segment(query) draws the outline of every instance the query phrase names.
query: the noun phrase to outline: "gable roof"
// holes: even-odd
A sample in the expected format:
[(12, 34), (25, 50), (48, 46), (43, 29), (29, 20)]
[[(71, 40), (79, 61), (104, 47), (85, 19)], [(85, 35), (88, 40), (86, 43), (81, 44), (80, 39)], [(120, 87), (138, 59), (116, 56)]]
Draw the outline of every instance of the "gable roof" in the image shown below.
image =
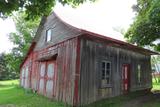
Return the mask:
[[(110, 37), (106, 36), (96, 33), (83, 29), (78, 28), (69, 24), (64, 21), (54, 12), (52, 12), (50, 16), (53, 15), (61, 22), (67, 26), (78, 32), (80, 32), (78, 33), (80, 34), (75, 36), (80, 36), (84, 35), (89, 37), (91, 38), (95, 38), (105, 42), (106, 41), (111, 43), (111, 46), (114, 46), (129, 50), (136, 52), (143, 53), (141, 54), (156, 55), (160, 55), (158, 52), (151, 51), (147, 49), (142, 48), (126, 42), (120, 40), (114, 39)], [(27, 53), (26, 56), (20, 66), (21, 68), (23, 64), (28, 57), (31, 52), (33, 51), (36, 44), (39, 39), (45, 23), (46, 23), (47, 17), (46, 16), (42, 17), (42, 18), (38, 28), (35, 36)]]

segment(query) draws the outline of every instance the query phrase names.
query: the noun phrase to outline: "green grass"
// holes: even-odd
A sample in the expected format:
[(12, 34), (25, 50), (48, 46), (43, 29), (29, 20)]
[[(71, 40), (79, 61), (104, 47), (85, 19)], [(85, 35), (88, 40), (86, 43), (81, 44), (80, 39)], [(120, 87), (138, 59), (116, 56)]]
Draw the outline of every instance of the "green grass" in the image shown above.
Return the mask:
[[(30, 91), (32, 90), (25, 90), (17, 85), (19, 84), (19, 80), (11, 80), (9, 81), (0, 81), (0, 107), (8, 104), (15, 105), (12, 107), (64, 107), (64, 104), (61, 102), (52, 101), (49, 99), (40, 95), (35, 94)], [(85, 106), (83, 107), (124, 107), (124, 106), (128, 101), (132, 101), (134, 99), (140, 98), (139, 97), (144, 95), (144, 93), (139, 92), (135, 92), (133, 93), (128, 94), (130, 95), (125, 95), (112, 98), (106, 99), (99, 101), (93, 103)], [(160, 107), (160, 100), (155, 100), (148, 102), (141, 106), (139, 107)], [(156, 90), (160, 89), (160, 84), (153, 82), (153, 89)]]
[(0, 105), (6, 105), (11, 104), (12, 106), (12, 104), (16, 106), (17, 107), (62, 107), (64, 106), (63, 103), (59, 102), (52, 101), (44, 97), (33, 93), (29, 91), (27, 91), (23, 89), (18, 86), (18, 80), (14, 80), (12, 81), (0, 81)]
[(129, 101), (137, 98), (144, 95), (144, 93), (140, 92), (135, 92), (131, 93), (127, 95), (123, 95), (111, 98), (98, 101), (94, 103), (90, 104), (86, 106), (83, 107), (124, 107), (125, 104), (127, 104), (125, 103)]
[[(153, 86), (152, 91), (156, 90), (160, 90), (160, 82), (158, 83), (157, 84), (154, 78), (153, 77), (152, 82)], [(157, 77), (156, 79), (158, 80)]]

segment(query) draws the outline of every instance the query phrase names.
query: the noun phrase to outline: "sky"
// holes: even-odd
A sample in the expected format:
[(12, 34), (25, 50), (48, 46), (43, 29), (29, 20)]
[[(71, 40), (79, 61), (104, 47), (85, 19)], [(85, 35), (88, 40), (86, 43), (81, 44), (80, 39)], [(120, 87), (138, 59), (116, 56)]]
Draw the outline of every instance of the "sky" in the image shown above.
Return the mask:
[(11, 48), (12, 50), (13, 44), (9, 41), (8, 36), (8, 34), (12, 32), (13, 32), (17, 31), (15, 29), (15, 25), (12, 19), (8, 18), (9, 19), (4, 20), (0, 18), (0, 53), (5, 52), (9, 52), (10, 50)]
[[(74, 9), (69, 6), (62, 6), (61, 4), (57, 4), (54, 9), (54, 10), (59, 17), (67, 23), (79, 28), (91, 31), (97, 33), (107, 36), (124, 41), (123, 35), (120, 33), (119, 32), (120, 29), (125, 29), (126, 31), (129, 27), (129, 26), (133, 21), (135, 14), (131, 8), (133, 4), (136, 4), (136, 0), (97, 0), (96, 2), (92, 3), (85, 3), (77, 8), (74, 8)], [(11, 32), (15, 32), (15, 27), (14, 23), (12, 19), (8, 19), (4, 20), (0, 19), (0, 53), (6, 51), (4, 52), (9, 52), (9, 51), (13, 46), (13, 44), (9, 42), (8, 37), (7, 35)]]

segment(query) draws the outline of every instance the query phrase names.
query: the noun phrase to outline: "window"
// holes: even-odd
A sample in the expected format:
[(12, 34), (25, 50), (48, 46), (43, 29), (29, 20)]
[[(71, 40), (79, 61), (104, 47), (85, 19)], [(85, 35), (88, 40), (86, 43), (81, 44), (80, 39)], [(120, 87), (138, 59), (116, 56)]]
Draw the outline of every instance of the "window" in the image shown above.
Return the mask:
[(139, 63), (138, 65), (138, 70), (137, 75), (138, 79), (138, 83), (141, 83), (141, 67)]
[(101, 77), (102, 81), (105, 81), (105, 85), (110, 85), (111, 81), (111, 62), (107, 61), (102, 61), (101, 64), (101, 71), (102, 77), (101, 75), (102, 79)]
[(46, 42), (52, 41), (51, 40), (52, 34), (52, 30), (50, 29), (49, 28), (46, 32)]

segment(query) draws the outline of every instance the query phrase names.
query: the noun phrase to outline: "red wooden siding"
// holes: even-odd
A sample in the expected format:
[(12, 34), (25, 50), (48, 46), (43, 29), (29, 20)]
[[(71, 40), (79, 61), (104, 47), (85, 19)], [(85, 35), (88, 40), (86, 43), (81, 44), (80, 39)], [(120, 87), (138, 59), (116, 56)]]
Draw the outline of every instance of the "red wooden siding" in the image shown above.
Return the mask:
[[(29, 85), (33, 90), (37, 90), (38, 92), (39, 93), (51, 98), (57, 99), (57, 100), (65, 102), (69, 104), (76, 105), (78, 102), (79, 96), (78, 96), (79, 76), (79, 71), (80, 73), (79, 67), (79, 63), (80, 59), (79, 55), (80, 51), (80, 46), (78, 40), (78, 38), (74, 38), (60, 43), (56, 45), (45, 48), (41, 50), (32, 52), (23, 64), (22, 69), (25, 68), (25, 65), (31, 63), (32, 66), (30, 66), (31, 71), (30, 74), (30, 85)], [(47, 74), (48, 66), (49, 64), (53, 64), (54, 66), (54, 76), (52, 77), (48, 77)], [(46, 88), (47, 82), (48, 80), (52, 80), (53, 82), (53, 88), (50, 96), (49, 93), (48, 95)], [(44, 69), (45, 73), (44, 76), (40, 76), (41, 66), (43, 63), (45, 67)], [(43, 89), (41, 91), (40, 88), (40, 83), (41, 79), (44, 79)]]

